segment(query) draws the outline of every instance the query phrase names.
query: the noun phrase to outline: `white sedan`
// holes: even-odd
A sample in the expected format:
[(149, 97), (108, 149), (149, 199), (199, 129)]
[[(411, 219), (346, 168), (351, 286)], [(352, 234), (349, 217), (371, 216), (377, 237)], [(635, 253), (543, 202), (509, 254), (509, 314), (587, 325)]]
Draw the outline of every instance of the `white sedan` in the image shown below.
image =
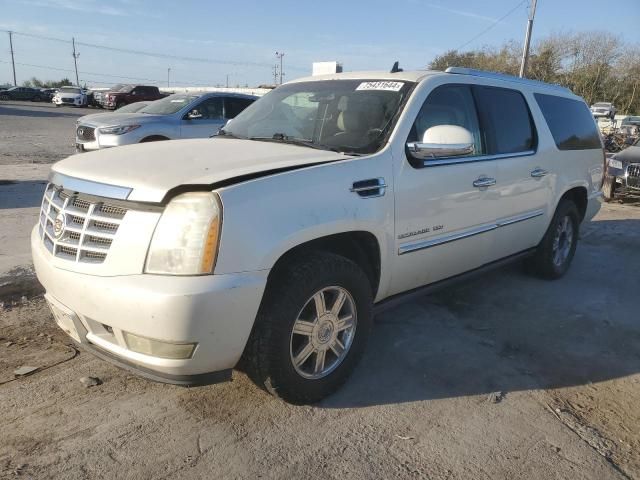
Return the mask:
[(87, 95), (85, 90), (79, 87), (61, 87), (53, 97), (52, 102), (57, 106), (63, 105), (78, 106), (83, 106), (87, 104)]

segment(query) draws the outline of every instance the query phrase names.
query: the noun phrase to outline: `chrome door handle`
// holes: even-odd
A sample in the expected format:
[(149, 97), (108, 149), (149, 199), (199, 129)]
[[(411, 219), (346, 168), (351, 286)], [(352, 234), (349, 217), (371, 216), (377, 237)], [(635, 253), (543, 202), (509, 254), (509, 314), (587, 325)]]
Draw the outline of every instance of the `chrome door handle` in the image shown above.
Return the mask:
[(536, 168), (530, 172), (531, 177), (536, 178), (540, 178), (545, 176), (549, 173), (547, 170), (540, 168)]
[(480, 177), (473, 182), (473, 186), (479, 188), (487, 187), (492, 186), (496, 184), (496, 180), (495, 178), (485, 177)]

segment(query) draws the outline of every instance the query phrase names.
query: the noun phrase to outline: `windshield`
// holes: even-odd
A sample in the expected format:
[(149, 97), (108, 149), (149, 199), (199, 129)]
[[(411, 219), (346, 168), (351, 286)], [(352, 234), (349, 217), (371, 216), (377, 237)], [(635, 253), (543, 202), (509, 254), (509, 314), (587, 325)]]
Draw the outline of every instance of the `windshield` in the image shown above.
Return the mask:
[(81, 90), (78, 88), (66, 87), (62, 87), (59, 91), (62, 93), (72, 93), (77, 94), (81, 93)]
[(119, 92), (124, 93), (129, 93), (133, 90), (134, 86), (132, 85), (126, 85), (122, 86), (117, 90), (115, 91)]
[(409, 82), (370, 80), (326, 80), (286, 84), (273, 90), (250, 106), (222, 129), (222, 135), (229, 135), (239, 138), (301, 144), (311, 147), (354, 154), (373, 153), (381, 148), (388, 133), (392, 128), (398, 112), (413, 83)]
[(147, 106), (139, 111), (139, 113), (162, 115), (169, 115), (177, 112), (193, 101), (194, 99), (198, 98), (198, 95), (175, 94), (168, 97), (152, 102)]

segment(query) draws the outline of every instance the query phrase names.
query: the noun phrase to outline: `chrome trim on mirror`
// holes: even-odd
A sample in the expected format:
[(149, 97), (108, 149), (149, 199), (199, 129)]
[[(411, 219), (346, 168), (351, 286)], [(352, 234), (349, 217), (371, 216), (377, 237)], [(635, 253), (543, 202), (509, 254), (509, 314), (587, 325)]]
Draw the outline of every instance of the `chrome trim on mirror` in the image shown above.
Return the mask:
[(58, 187), (62, 187), (67, 190), (103, 197), (124, 200), (126, 200), (132, 191), (132, 188), (125, 187), (76, 178), (56, 172), (52, 172), (49, 177), (49, 181)]
[(421, 160), (435, 159), (437, 158), (469, 155), (474, 152), (474, 143), (440, 144), (431, 143), (411, 142), (405, 144), (410, 153), (415, 157)]

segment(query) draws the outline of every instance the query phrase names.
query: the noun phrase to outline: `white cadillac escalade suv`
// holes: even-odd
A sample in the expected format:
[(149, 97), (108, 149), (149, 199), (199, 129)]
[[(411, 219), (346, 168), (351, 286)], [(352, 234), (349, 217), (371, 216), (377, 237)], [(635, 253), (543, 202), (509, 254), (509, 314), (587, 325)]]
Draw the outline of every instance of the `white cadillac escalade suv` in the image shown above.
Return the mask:
[(100, 357), (152, 379), (182, 385), (200, 385), (230, 379), (232, 369), (240, 364), (258, 385), (291, 403), (314, 403), (342, 385), (364, 350), (375, 310), (458, 277), (521, 258), (532, 272), (553, 280), (565, 274), (575, 253), (580, 223), (591, 219), (598, 210), (604, 155), (596, 127), (585, 101), (561, 87), (456, 67), (443, 71), (345, 73), (294, 80), (265, 95), (228, 124), (217, 138), (153, 143), (72, 156), (54, 165), (31, 240), (35, 266), (57, 323), (74, 339)]

